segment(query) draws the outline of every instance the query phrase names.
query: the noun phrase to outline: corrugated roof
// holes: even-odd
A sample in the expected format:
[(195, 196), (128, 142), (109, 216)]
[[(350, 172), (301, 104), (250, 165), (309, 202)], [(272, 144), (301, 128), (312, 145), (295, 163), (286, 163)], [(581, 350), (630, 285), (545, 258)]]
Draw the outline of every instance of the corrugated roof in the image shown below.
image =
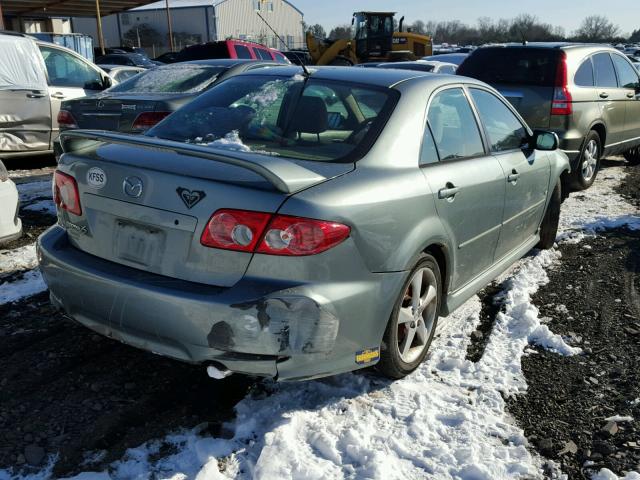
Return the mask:
[[(0, 0), (2, 5), (2, 10), (4, 15), (63, 16), (95, 16), (95, 2), (86, 0)], [(101, 16), (108, 15), (141, 6), (150, 3), (149, 0), (144, 1), (140, 0), (100, 0)]]

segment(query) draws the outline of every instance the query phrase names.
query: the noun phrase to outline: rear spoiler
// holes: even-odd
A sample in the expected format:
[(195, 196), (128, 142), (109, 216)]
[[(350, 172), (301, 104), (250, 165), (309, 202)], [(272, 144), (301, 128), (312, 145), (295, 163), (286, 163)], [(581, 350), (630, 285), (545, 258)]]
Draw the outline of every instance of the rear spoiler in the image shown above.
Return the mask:
[(276, 156), (262, 155), (235, 151), (223, 152), (202, 146), (143, 136), (95, 130), (68, 130), (60, 133), (60, 142), (64, 153), (73, 153), (95, 147), (96, 142), (100, 143), (119, 144), (164, 151), (211, 160), (247, 169), (261, 176), (275, 187), (278, 191), (288, 194), (293, 193), (327, 180), (327, 178), (293, 162)]

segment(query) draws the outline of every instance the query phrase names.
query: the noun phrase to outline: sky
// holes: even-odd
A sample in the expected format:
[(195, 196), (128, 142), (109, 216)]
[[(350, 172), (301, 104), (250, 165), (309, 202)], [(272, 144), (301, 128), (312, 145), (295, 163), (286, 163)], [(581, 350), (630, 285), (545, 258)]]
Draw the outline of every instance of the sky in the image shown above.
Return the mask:
[(396, 11), (398, 20), (403, 14), (407, 25), (418, 19), (425, 21), (434, 20), (438, 21), (457, 20), (474, 25), (478, 18), (483, 16), (495, 18), (512, 18), (521, 13), (533, 14), (546, 23), (563, 26), (568, 34), (577, 29), (584, 17), (595, 14), (603, 14), (620, 27), (624, 35), (640, 28), (640, 0), (554, 0), (523, 0), (517, 1), (491, 0), (312, 0), (292, 0), (290, 1), (304, 13), (304, 19), (307, 24), (321, 24), (327, 32), (338, 24), (350, 24), (352, 13), (361, 10)]

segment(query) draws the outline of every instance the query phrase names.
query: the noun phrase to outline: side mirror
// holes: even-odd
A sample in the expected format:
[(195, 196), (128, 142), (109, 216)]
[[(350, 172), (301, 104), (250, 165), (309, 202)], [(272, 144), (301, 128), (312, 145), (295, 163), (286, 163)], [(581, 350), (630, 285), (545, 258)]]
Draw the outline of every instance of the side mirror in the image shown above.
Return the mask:
[(104, 76), (103, 79), (102, 83), (103, 89), (106, 89), (111, 87), (112, 85), (113, 87), (113, 80), (108, 76)]
[(533, 143), (536, 150), (545, 151), (550, 151), (557, 150), (559, 146), (559, 138), (555, 132), (540, 130), (535, 130), (533, 136)]

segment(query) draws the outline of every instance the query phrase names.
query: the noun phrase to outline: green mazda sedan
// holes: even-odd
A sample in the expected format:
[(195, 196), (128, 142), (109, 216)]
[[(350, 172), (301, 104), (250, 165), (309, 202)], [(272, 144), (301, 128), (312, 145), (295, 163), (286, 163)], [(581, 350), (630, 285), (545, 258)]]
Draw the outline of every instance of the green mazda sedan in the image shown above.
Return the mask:
[(532, 248), (550, 248), (554, 244), (568, 163), (553, 132), (531, 131), (502, 95), (484, 83), (467, 78), (410, 71), (379, 69), (282, 67), (243, 74), (224, 81), (162, 121), (143, 136), (82, 130), (62, 134), (63, 155), (53, 180), (59, 223), (43, 234), (38, 243), (40, 267), (49, 286), (52, 301), (70, 317), (97, 332), (139, 348), (184, 361), (206, 365), (211, 376), (220, 378), (234, 372), (289, 380), (313, 378), (373, 366), (390, 378), (401, 378), (416, 369), (428, 352), (440, 316), (448, 315)]

